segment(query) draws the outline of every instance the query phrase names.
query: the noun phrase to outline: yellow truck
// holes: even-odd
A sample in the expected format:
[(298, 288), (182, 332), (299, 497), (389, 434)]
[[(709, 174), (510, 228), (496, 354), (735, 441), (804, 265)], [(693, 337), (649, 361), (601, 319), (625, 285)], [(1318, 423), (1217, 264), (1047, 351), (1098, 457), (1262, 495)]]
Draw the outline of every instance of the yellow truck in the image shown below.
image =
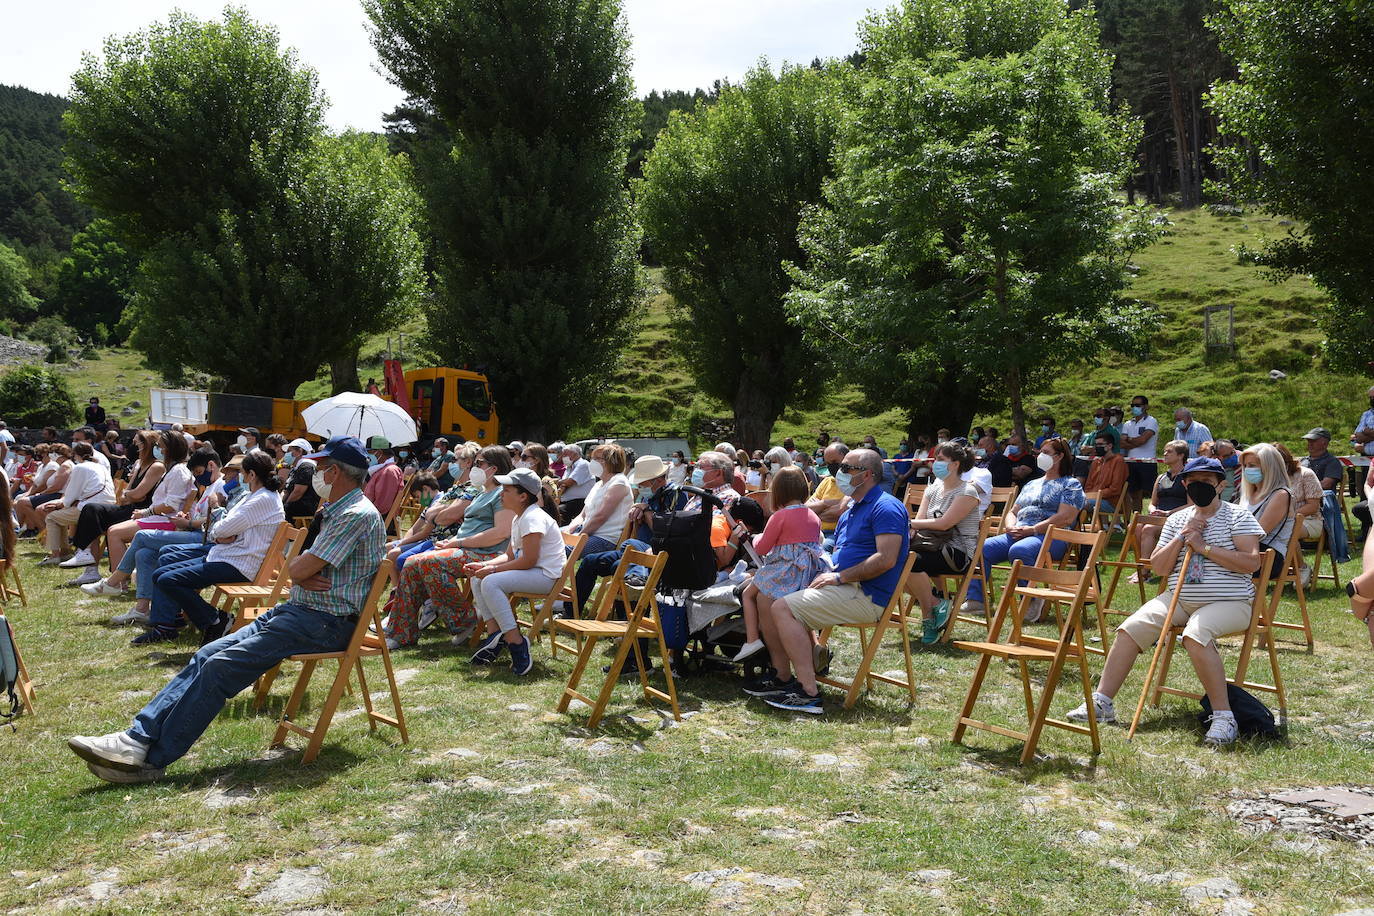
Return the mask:
[[(384, 399), (402, 402), (415, 420), (422, 443), (443, 435), (451, 443), (474, 441), (484, 445), (499, 443), (499, 421), (486, 376), (471, 370), (447, 368), (422, 368), (404, 372), (405, 399), (383, 394)], [(150, 401), (150, 420), (156, 427), (181, 423), (187, 432), (224, 444), (234, 441), (240, 428), (255, 427), (264, 437), (275, 432), (290, 438), (308, 435), (301, 412), (316, 401), (153, 388)]]

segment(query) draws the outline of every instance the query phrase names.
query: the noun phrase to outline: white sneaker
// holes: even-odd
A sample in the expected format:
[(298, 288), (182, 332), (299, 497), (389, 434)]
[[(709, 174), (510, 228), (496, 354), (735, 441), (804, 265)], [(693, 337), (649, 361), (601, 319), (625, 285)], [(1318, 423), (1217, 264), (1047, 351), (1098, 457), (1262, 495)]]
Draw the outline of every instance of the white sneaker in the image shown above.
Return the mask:
[(438, 616), (436, 608), (432, 600), (426, 600), (422, 605), (420, 610), (418, 622), (418, 628), (422, 630), (426, 629), (434, 623)]
[(1039, 622), (1044, 614), (1045, 602), (1043, 598), (1036, 597), (1031, 599), (1023, 616), (1022, 623), (1033, 624)]
[(747, 564), (745, 560), (740, 560), (731, 571), (727, 577), (729, 581), (736, 583), (743, 582), (749, 575), (747, 568)]
[(1238, 738), (1238, 726), (1233, 713), (1227, 712), (1214, 712), (1209, 720), (1210, 726), (1204, 738), (1204, 743), (1213, 746), (1223, 746), (1233, 744)]
[(740, 662), (765, 648), (761, 638), (746, 642), (731, 661)]
[(1310, 587), (1313, 575), (1312, 567), (1308, 566), (1304, 566), (1300, 568), (1299, 578), (1303, 588), (1306, 589)]
[(132, 625), (146, 625), (150, 624), (150, 615), (140, 611), (136, 607), (111, 618), (110, 623), (117, 626)]
[(475, 629), (475, 625), (469, 625), (460, 630), (452, 635), (450, 642), (453, 647), (462, 648), (467, 646)]
[(89, 549), (85, 548), (78, 551), (70, 558), (57, 564), (60, 568), (74, 568), (95, 565), (97, 560)]
[(89, 585), (103, 582), (103, 577), (100, 575), (98, 566), (89, 566), (76, 578), (67, 584), (68, 587), (82, 587)]
[(76, 736), (68, 739), (68, 747), (81, 758), (96, 765), (135, 773), (144, 766), (147, 754), (147, 746), (132, 739), (125, 730), (98, 737)]
[(44, 557), (37, 565), (40, 567), (51, 567), (58, 566), (65, 562), (61, 556), (54, 556), (50, 555)]
[(395, 637), (386, 637), (385, 641), (389, 651), (395, 651), (400, 648), (400, 643)]
[(109, 585), (106, 579), (101, 578), (94, 582), (81, 584), (81, 590), (87, 594), (93, 596), (119, 596), (125, 594), (126, 588)]
[(986, 607), (982, 601), (966, 600), (960, 606), (959, 610), (961, 614), (965, 614), (986, 616)]
[(134, 770), (123, 770), (89, 761), (87, 761), (88, 769), (99, 778), (107, 782), (118, 784), (136, 784), (154, 781), (162, 777), (165, 772), (163, 768), (155, 768), (145, 764)]
[[(1098, 723), (1114, 723), (1116, 719), (1113, 699), (1098, 692), (1093, 692), (1093, 699), (1095, 718)], [(1088, 718), (1087, 704), (1085, 703), (1067, 713), (1066, 719), (1075, 722), (1086, 722)]]

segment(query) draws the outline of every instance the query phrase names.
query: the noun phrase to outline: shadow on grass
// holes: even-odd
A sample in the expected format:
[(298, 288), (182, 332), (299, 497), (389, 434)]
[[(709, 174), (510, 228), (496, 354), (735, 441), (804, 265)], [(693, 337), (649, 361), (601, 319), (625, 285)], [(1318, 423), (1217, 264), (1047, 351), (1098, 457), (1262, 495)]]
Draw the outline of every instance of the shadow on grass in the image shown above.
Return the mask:
[[(1062, 775), (1078, 780), (1093, 780), (1097, 778), (1097, 754), (1093, 754), (1085, 738), (1084, 754), (1078, 755), (1060, 749), (1046, 750), (1044, 735), (1037, 747), (1037, 754), (1030, 764), (1022, 765), (1020, 759), (1024, 744), (1015, 741), (1007, 746), (996, 748), (968, 744), (971, 736), (997, 738), (986, 733), (972, 730), (964, 736), (964, 743), (957, 745), (967, 758), (972, 758), (978, 767), (1025, 783), (1046, 775)], [(1088, 762), (1086, 766), (1082, 761), (1085, 756)]]
[[(188, 792), (220, 786), (228, 796), (253, 797), (316, 788), (325, 784), (335, 775), (355, 766), (363, 759), (360, 755), (338, 746), (326, 744), (315, 761), (307, 766), (299, 762), (303, 748), (289, 746), (286, 753), (274, 758), (257, 758), (196, 769), (173, 770), (161, 779), (143, 785), (154, 787), (172, 787)], [(138, 786), (100, 782), (79, 790), (77, 796), (90, 796), (113, 792), (128, 793)]]

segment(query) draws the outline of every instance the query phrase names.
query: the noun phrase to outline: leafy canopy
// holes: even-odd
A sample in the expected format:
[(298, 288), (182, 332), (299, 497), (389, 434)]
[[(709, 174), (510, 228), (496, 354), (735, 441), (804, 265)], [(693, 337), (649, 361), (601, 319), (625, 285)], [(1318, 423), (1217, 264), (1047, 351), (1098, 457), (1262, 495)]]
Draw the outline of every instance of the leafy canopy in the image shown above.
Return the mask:
[(11, 370), (0, 377), (0, 416), (4, 416), (11, 427), (37, 428), (50, 425), (64, 429), (79, 417), (76, 401), (62, 372), (58, 369), (38, 366), (26, 366)]
[(1130, 164), (1139, 125), (1109, 107), (1110, 59), (1099, 47), (1090, 14), (1069, 12), (1060, 0), (912, 0), (896, 10), (869, 18), (862, 29), (865, 64), (849, 87), (835, 177), (826, 184), (825, 205), (808, 211), (800, 232), (811, 264), (793, 268), (799, 286), (788, 299), (792, 315), (879, 407), (900, 406), (927, 424), (964, 428), (979, 406), (1010, 403), (1015, 427), (1023, 429), (1022, 391), (1104, 346), (1136, 347), (1150, 326), (1148, 312), (1122, 302), (1127, 253), (1151, 236), (1144, 213), (1125, 207), (1115, 195)]

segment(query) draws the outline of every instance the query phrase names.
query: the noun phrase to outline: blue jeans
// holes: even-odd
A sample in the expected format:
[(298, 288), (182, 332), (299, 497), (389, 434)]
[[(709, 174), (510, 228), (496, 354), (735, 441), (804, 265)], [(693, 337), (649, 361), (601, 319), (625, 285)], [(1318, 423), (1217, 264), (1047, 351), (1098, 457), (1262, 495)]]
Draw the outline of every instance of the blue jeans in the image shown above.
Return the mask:
[(403, 567), (407, 559), (415, 555), (433, 550), (435, 541), (428, 539), (419, 542), (408, 547), (398, 556), (395, 564), (398, 574)]
[[(1033, 535), (1014, 541), (1008, 533), (989, 538), (984, 542), (983, 554), (984, 570), (1002, 562), (1019, 560), (1025, 565), (1033, 565), (1040, 552), (1044, 538), (1040, 535)], [(984, 601), (982, 581), (975, 578), (970, 584), (966, 600), (980, 603)], [(1051, 547), (1051, 557), (1056, 561), (1062, 557), (1068, 548), (1067, 542), (1058, 541)]]
[[(1115, 512), (1115, 508), (1111, 501), (1104, 499), (1100, 501), (1100, 513), (1102, 515), (1110, 515)], [(1090, 513), (1094, 509), (1094, 504), (1099, 502), (1093, 499), (1085, 499), (1084, 507), (1086, 511)]]
[[(598, 578), (614, 574), (626, 548), (644, 551), (649, 550), (649, 544), (631, 538), (626, 540), (618, 547), (601, 538), (591, 537), (588, 541), (575, 575), (575, 592), (577, 596), (579, 614), (595, 587)], [(628, 572), (647, 576), (647, 570), (641, 566), (631, 566)], [(593, 552), (594, 544), (598, 549)]]
[(158, 564), (158, 553), (163, 546), (201, 544), (204, 539), (200, 531), (165, 531), (146, 529), (137, 532), (117, 567), (119, 571), (132, 575), (141, 568), (144, 574), (136, 576), (136, 596), (141, 599), (151, 598), (152, 594), (152, 579)]
[(170, 564), (164, 556), (153, 578), (152, 601), (150, 620), (154, 625), (172, 626), (179, 614), (184, 613), (193, 625), (203, 630), (217, 619), (219, 612), (200, 595), (200, 590), (214, 584), (246, 581), (246, 577), (234, 565), (221, 561), (211, 562), (204, 557), (190, 557)]
[(298, 653), (339, 651), (348, 644), (357, 622), (289, 602), (280, 604), (244, 628), (202, 647), (176, 676), (137, 714), (128, 733), (131, 738), (149, 746), (147, 765), (161, 768), (182, 757), (229, 700), (282, 660)]

